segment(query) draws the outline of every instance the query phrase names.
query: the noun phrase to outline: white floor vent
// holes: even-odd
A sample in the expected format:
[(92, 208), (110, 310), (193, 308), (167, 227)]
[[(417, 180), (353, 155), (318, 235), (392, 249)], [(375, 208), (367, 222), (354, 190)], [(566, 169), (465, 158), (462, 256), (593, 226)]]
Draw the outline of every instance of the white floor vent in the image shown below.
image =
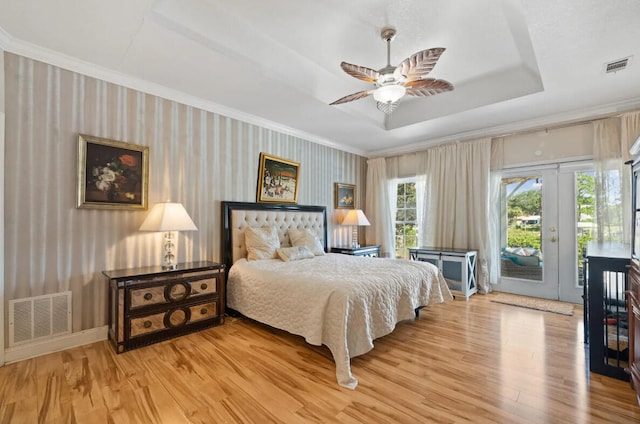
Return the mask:
[(65, 334), (71, 333), (72, 317), (72, 291), (19, 299), (9, 301), (9, 347)]

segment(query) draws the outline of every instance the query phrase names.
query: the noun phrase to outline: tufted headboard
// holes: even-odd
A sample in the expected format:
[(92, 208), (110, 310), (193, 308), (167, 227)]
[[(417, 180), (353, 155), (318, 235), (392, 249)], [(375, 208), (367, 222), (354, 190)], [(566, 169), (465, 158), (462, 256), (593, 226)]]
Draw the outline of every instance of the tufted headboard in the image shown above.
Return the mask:
[(252, 203), (238, 202), (226, 202), (222, 203), (222, 255), (227, 271), (239, 259), (247, 256), (244, 233), (247, 227), (277, 226), (280, 239), (281, 246), (291, 246), (287, 233), (288, 228), (301, 229), (310, 229), (321, 241), (326, 252), (327, 248), (327, 231), (326, 208), (322, 206), (310, 206), (291, 204)]

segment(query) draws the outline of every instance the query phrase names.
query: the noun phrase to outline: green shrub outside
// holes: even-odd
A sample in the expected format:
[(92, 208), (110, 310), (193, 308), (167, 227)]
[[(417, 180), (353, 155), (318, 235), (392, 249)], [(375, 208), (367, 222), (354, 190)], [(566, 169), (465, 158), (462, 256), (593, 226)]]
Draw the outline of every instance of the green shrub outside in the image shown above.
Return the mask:
[(535, 231), (527, 229), (513, 228), (508, 228), (508, 247), (526, 247), (540, 249), (541, 247), (541, 242), (539, 229)]

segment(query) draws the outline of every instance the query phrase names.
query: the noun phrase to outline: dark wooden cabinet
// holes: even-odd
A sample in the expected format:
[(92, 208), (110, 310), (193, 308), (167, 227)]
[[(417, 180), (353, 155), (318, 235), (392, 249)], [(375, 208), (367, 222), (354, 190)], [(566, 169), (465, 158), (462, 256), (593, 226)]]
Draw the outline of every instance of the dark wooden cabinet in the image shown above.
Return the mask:
[(629, 363), (629, 332), (627, 298), (626, 292), (629, 284), (630, 245), (618, 243), (603, 243), (589, 242), (586, 251), (586, 280), (585, 291), (586, 295), (585, 310), (587, 341), (589, 345), (589, 363), (591, 371), (597, 373), (624, 380), (629, 381), (628, 369)]
[(165, 340), (222, 323), (224, 312), (224, 265), (212, 262), (181, 263), (176, 270), (163, 270), (161, 266), (108, 271), (102, 272), (108, 280), (109, 288), (109, 339), (118, 353)]
[(629, 369), (631, 379), (631, 383), (635, 390), (638, 403), (640, 406), (640, 301), (640, 264), (635, 257), (632, 261), (631, 268), (629, 272), (629, 292), (627, 298), (629, 313)]
[(356, 248), (350, 247), (331, 247), (331, 253), (335, 253), (344, 254), (355, 256), (359, 256), (380, 257), (380, 245), (373, 245), (371, 246), (361, 246)]
[(635, 389), (638, 403), (640, 406), (640, 136), (629, 150), (633, 157), (632, 166), (632, 214), (631, 263), (629, 273), (629, 285), (627, 295), (629, 330), (629, 362), (628, 371), (630, 375), (632, 387)]

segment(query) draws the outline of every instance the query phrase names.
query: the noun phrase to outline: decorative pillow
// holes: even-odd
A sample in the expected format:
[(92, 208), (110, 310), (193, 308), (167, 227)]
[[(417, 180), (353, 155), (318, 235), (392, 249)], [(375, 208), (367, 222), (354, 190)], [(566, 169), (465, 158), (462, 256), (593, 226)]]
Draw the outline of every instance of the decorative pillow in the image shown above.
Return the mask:
[(302, 246), (306, 247), (313, 252), (314, 255), (318, 256), (325, 255), (324, 249), (321, 243), (318, 238), (311, 231), (307, 229), (289, 229), (288, 233), (292, 246), (298, 247)]
[(293, 261), (308, 258), (313, 258), (314, 256), (313, 252), (305, 246), (279, 248), (275, 251), (282, 261)]
[(271, 259), (277, 258), (276, 251), (280, 246), (280, 243), (276, 227), (263, 227), (259, 228), (253, 227), (248, 227), (245, 232), (245, 242), (248, 254), (246, 259), (250, 260)]
[(539, 266), (539, 258), (536, 256), (519, 256), (516, 260), (516, 264), (523, 266)]

